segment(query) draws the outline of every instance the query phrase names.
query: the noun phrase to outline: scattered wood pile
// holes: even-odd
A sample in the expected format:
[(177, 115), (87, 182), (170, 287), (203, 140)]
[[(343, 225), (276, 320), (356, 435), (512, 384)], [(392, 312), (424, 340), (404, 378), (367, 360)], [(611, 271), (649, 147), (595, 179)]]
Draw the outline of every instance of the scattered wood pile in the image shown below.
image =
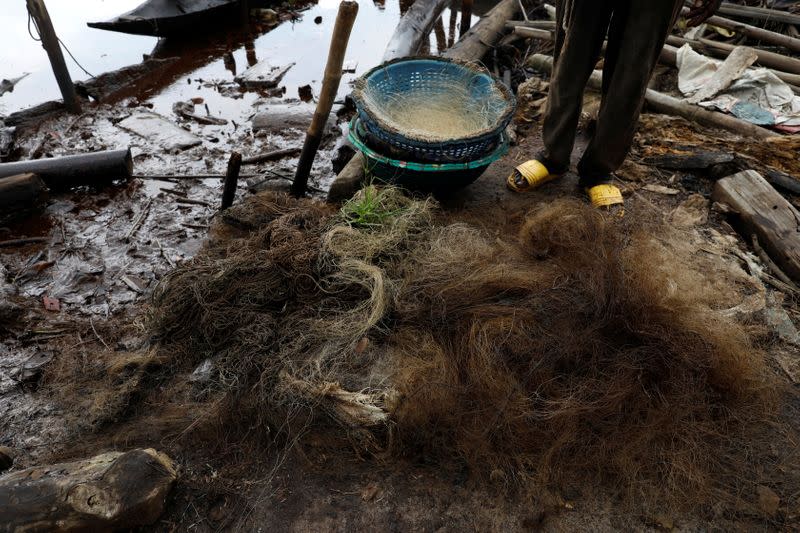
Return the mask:
[[(697, 28), (689, 29), (680, 21), (664, 47), (661, 59), (668, 80), (674, 80), (677, 69), (677, 89), (673, 81), (648, 89), (645, 106), (652, 112), (679, 117), (701, 127), (727, 131), (742, 141), (733, 143), (720, 137), (709, 147), (710, 136), (687, 140), (679, 147), (665, 143), (639, 160), (639, 164), (666, 170), (702, 169), (714, 179), (732, 175), (716, 184), (713, 197), (719, 208), (726, 211), (746, 242), (755, 246), (777, 277), (796, 289), (800, 276), (797, 266), (798, 249), (797, 228), (800, 222), (795, 195), (800, 194), (800, 164), (797, 157), (800, 116), (800, 16), (785, 9), (771, 9), (725, 3), (719, 13)], [(527, 75), (549, 76), (554, 66), (550, 53), (555, 37), (554, 8), (546, 6), (533, 12), (540, 17), (506, 22), (506, 29), (512, 33), (502, 40), (504, 44), (522, 44), (535, 53), (522, 58)], [(546, 83), (531, 80), (520, 94), (522, 122), (534, 121), (546, 101)], [(749, 98), (749, 88), (760, 83), (768, 91), (781, 92), (787, 107), (767, 98)], [(602, 72), (598, 70), (590, 77), (589, 88), (599, 90), (602, 84)], [(703, 75), (692, 75), (689, 70), (703, 70)]]

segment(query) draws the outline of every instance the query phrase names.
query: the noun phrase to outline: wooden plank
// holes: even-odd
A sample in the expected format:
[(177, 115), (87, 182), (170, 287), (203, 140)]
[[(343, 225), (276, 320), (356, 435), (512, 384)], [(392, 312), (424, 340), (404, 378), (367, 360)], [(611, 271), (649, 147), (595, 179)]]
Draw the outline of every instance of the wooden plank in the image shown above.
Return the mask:
[(267, 89), (277, 87), (280, 82), (285, 75), (295, 64), (294, 62), (284, 66), (277, 66), (268, 60), (260, 62), (244, 71), (241, 75), (234, 77), (235, 81), (246, 88), (253, 89)]
[(181, 128), (157, 114), (149, 112), (138, 112), (118, 123), (118, 127), (129, 131), (158, 144), (166, 150), (185, 149), (201, 144), (202, 140), (193, 134)]
[(760, 174), (754, 171), (745, 171), (717, 181), (713, 194), (714, 201), (727, 205), (731, 208), (735, 224), (749, 242), (754, 234), (761, 245), (775, 263), (788, 275), (796, 281), (800, 281), (800, 212), (773, 188)]

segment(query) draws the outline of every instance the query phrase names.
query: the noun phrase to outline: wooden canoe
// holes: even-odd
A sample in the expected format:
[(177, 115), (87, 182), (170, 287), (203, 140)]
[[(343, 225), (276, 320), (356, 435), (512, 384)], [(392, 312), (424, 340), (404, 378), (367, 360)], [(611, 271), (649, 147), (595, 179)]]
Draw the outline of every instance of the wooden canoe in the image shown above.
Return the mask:
[(174, 37), (193, 32), (200, 28), (222, 23), (227, 20), (241, 14), (241, 0), (148, 0), (131, 11), (106, 22), (88, 22), (89, 27), (106, 30), (132, 34), (162, 37)]

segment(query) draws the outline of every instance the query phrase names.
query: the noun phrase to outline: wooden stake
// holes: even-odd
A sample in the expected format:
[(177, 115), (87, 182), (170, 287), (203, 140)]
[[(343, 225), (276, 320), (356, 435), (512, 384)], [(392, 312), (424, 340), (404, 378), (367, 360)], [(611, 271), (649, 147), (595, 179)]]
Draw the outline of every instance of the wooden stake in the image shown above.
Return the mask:
[(65, 107), (70, 113), (81, 113), (81, 106), (62, 53), (59, 42), (43, 0), (26, 0), (28, 12), (34, 20), (40, 35), (42, 44), (49, 57), (54, 74), (62, 95)]
[(221, 206), (220, 210), (224, 210), (230, 207), (233, 203), (238, 183), (239, 175), (242, 164), (242, 155), (237, 152), (233, 152), (230, 158), (227, 169), (224, 186)]
[(471, 28), (472, 16), (473, 4), (473, 0), (462, 0), (461, 22), (460, 31), (460, 37), (463, 37), (467, 31)]
[(340, 4), (335, 25), (324, 76), (322, 88), (317, 107), (310, 126), (308, 130), (292, 188), (292, 194), (298, 197), (304, 196), (306, 192), (308, 179), (314, 159), (322, 139), (323, 131), (337, 94), (342, 75), (342, 67), (352, 28), (358, 12), (358, 2), (346, 0)]

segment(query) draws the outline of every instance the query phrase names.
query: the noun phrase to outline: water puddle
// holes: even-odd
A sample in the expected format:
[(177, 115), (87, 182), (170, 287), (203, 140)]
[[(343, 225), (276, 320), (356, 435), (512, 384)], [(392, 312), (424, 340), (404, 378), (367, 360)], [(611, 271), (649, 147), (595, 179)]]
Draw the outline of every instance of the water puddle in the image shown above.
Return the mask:
[[(231, 151), (239, 151), (246, 156), (276, 149), (301, 147), (305, 131), (304, 122), (314, 104), (300, 102), (300, 89), (310, 85), (311, 95), (318, 95), (339, 0), (320, 0), (274, 28), (252, 24), (249, 30), (224, 29), (179, 42), (116, 33), (88, 28), (86, 22), (110, 19), (138, 5), (141, 0), (46, 0), (57, 34), (86, 71), (98, 74), (141, 62), (143, 55), (180, 59), (122, 93), (118, 101), (88, 106), (80, 117), (64, 116), (41, 123), (36, 130), (17, 140), (23, 158), (34, 152), (46, 157), (131, 147), (136, 175), (223, 175)], [(42, 214), (0, 229), (0, 240), (30, 237), (47, 237), (48, 243), (0, 249), (0, 297), (22, 307), (27, 316), (0, 340), (0, 432), (0, 443), (32, 449), (56, 438), (63, 426), (52, 422), (57, 414), (47, 398), (40, 398), (19, 387), (18, 371), (28, 360), (60, 350), (58, 340), (77, 336), (79, 351), (96, 339), (106, 344), (94, 328), (117, 317), (130, 323), (160, 278), (198, 252), (220, 203), (220, 179), (171, 180), (162, 178), (133, 181), (100, 191), (77, 191), (52, 196)], [(44, 50), (29, 34), (24, 1), (6, 2), (0, 17), (0, 79), (31, 73), (13, 91), (0, 97), (0, 116), (60, 97)], [(345, 99), (351, 81), (378, 63), (401, 15), (412, 3), (405, 0), (359, 0), (360, 10), (349, 45), (339, 99)], [(142, 136), (120, 127), (132, 116), (152, 113), (197, 138), (196, 146), (187, 149), (167, 148), (153, 136)], [(262, 60), (281, 68), (293, 64), (280, 82), (281, 94), (241, 89), (235, 78)], [(298, 159), (290, 157), (280, 161), (244, 167), (238, 195), (242, 196), (272, 178), (293, 175)], [(334, 125), (315, 162), (311, 183), (318, 192), (326, 189), (333, 176), (332, 161), (342, 137)], [(458, 36), (459, 15), (447, 10), (431, 36), (429, 50), (434, 54)], [(196, 101), (195, 113), (225, 120), (225, 124), (209, 125), (181, 117), (173, 110), (176, 103)], [(89, 78), (68, 55), (66, 60), (75, 81)], [(257, 113), (267, 111), (266, 129), (254, 131), (252, 120)], [(493, 6), (493, 1), (476, 2), (476, 16)], [(274, 120), (285, 115), (284, 126)]]

